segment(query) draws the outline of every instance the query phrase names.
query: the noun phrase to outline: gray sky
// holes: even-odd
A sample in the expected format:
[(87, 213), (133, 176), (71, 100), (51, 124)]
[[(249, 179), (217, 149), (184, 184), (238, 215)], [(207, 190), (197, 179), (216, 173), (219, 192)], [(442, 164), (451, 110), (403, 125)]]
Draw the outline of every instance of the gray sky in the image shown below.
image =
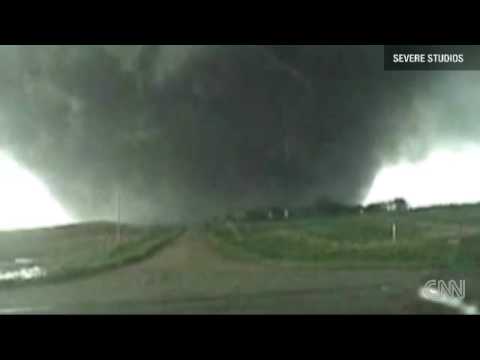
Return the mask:
[(44, 181), (63, 205), (80, 219), (111, 216), (115, 188), (121, 189), (125, 205), (124, 216), (132, 221), (189, 220), (221, 213), (227, 210), (266, 204), (293, 204), (310, 203), (318, 196), (327, 195), (336, 200), (353, 203), (361, 202), (379, 168), (402, 158), (419, 159), (437, 146), (452, 146), (467, 141), (477, 141), (480, 130), (477, 119), (478, 72), (383, 72), (383, 46), (165, 46), (133, 46), (4, 46), (0, 48), (0, 147)]

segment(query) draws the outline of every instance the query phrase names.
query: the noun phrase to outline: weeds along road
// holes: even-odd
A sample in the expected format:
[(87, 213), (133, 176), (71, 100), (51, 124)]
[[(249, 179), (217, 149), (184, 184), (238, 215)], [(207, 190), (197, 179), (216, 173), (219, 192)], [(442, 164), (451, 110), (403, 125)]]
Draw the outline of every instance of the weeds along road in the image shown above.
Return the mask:
[(417, 291), (432, 274), (424, 271), (391, 270), (383, 269), (359, 270), (335, 270), (304, 266), (265, 264), (230, 260), (217, 254), (204, 228), (196, 227), (187, 231), (168, 246), (148, 259), (142, 262), (92, 276), (66, 282), (0, 290), (0, 313), (231, 313), (235, 314), (250, 313), (254, 314), (285, 313), (367, 314), (386, 313), (399, 314), (406, 313), (445, 313), (443, 309), (421, 303), (417, 296)]

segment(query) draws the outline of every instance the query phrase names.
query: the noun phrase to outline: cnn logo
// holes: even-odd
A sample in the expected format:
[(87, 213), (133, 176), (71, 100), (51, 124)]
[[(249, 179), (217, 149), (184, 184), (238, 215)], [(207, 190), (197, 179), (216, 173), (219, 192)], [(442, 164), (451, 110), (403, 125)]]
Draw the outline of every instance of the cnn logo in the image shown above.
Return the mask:
[(465, 280), (455, 281), (456, 280), (451, 280), (447, 282), (443, 280), (429, 280), (425, 285), (422, 290), (422, 294), (424, 298), (434, 301), (440, 301), (446, 298), (453, 298), (459, 300), (465, 300)]

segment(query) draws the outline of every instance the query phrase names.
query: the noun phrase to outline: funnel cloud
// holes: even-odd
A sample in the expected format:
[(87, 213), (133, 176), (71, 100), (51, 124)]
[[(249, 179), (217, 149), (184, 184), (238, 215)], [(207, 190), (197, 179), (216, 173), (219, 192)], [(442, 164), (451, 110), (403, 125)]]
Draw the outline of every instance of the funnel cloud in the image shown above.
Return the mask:
[(406, 158), (414, 160), (424, 157), (433, 148), (477, 141), (480, 131), (478, 124), (478, 74), (474, 72), (388, 72), (383, 70), (383, 46), (373, 46), (149, 45), (93, 46), (4, 46), (0, 48), (0, 149), (41, 179), (69, 213), (82, 220), (113, 218), (117, 190), (121, 195), (122, 215), (127, 222), (198, 221), (227, 211), (261, 205), (296, 205), (310, 203), (320, 195), (346, 203), (361, 203), (378, 172), (385, 165)]

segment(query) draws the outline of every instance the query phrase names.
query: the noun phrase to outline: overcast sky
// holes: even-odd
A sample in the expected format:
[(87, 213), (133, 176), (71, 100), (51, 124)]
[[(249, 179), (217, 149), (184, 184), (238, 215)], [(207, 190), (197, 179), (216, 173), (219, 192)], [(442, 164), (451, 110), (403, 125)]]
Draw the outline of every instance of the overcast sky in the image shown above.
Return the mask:
[(384, 72), (383, 67), (383, 46), (167, 46), (4, 46), (0, 48), (0, 148), (43, 181), (65, 208), (81, 220), (110, 216), (116, 188), (120, 190), (124, 205), (123, 214), (130, 221), (190, 220), (250, 206), (311, 203), (317, 196), (326, 195), (338, 201), (357, 203), (363, 200), (379, 169), (402, 159), (420, 159), (437, 147), (451, 147), (478, 139), (479, 77), (476, 72)]

